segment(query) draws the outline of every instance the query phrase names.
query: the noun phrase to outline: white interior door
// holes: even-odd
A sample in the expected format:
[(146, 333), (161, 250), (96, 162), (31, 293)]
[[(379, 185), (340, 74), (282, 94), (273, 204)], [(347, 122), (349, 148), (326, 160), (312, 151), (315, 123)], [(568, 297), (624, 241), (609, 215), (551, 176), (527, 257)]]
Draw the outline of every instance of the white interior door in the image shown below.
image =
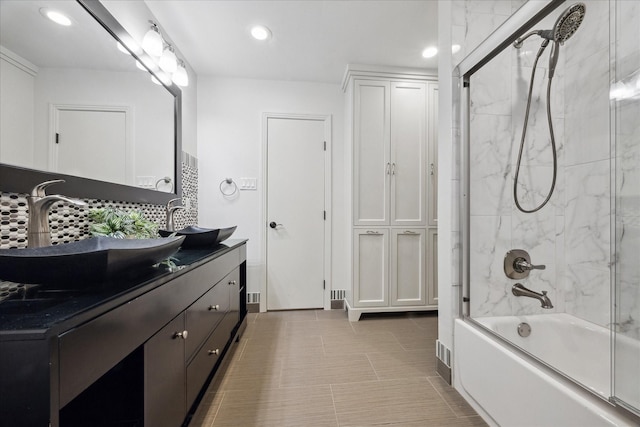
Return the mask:
[(318, 308), (324, 307), (325, 228), (325, 120), (278, 117), (266, 117), (267, 193), (266, 223), (267, 291), (267, 310)]
[(108, 110), (97, 107), (93, 109), (85, 108), (56, 108), (54, 112), (55, 136), (53, 143), (52, 170), (65, 174), (91, 178), (121, 184), (131, 184), (130, 177), (132, 173), (132, 162), (128, 139), (127, 124), (127, 112), (122, 110)]

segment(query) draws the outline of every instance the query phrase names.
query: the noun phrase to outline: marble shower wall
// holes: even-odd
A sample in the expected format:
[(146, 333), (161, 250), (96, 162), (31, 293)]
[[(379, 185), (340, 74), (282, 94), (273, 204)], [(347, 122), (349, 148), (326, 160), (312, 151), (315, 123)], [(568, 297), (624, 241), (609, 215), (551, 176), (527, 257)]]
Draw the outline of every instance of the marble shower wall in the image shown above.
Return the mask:
[[(529, 38), (521, 49), (507, 48), (471, 77), (470, 136), (470, 187), (471, 316), (484, 316), (567, 312), (602, 325), (610, 323), (610, 221), (611, 217), (609, 115), (609, 53), (608, 49), (609, 1), (588, 1), (587, 13), (579, 31), (561, 47), (560, 60), (552, 84), (551, 107), (558, 157), (558, 171), (556, 189), (548, 205), (536, 213), (525, 214), (518, 211), (513, 202), (513, 183), (533, 63), (541, 43), (538, 37)], [(552, 158), (546, 112), (546, 93), (549, 47), (538, 61), (518, 188), (520, 204), (529, 209), (543, 201), (551, 184)], [(453, 60), (458, 62), (520, 7), (525, 1), (473, 1), (456, 1), (454, 9), (453, 41), (463, 47)], [(533, 264), (546, 264), (546, 271), (533, 271), (529, 278), (520, 282), (534, 290), (547, 290), (554, 305), (553, 310), (543, 310), (535, 299), (513, 297), (511, 287), (516, 281), (507, 278), (503, 271), (503, 257), (512, 248), (524, 249), (531, 253)], [(535, 26), (542, 29), (552, 28), (563, 6)]]

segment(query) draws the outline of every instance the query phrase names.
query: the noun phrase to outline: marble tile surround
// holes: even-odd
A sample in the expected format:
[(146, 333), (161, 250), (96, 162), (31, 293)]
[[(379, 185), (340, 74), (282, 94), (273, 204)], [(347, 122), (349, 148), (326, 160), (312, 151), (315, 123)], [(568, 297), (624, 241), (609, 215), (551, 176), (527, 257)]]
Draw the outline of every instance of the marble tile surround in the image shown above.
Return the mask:
[[(619, 107), (616, 124), (617, 157), (610, 146), (609, 61), (609, 31), (609, 1), (594, 0), (587, 3), (587, 14), (579, 31), (561, 48), (559, 65), (553, 81), (551, 106), (558, 153), (559, 168), (556, 189), (549, 206), (534, 214), (521, 214), (513, 205), (512, 188), (533, 59), (540, 45), (540, 40), (532, 36), (520, 50), (506, 49), (471, 78), (471, 132), (470, 172), (471, 234), (471, 316), (547, 313), (535, 300), (513, 297), (509, 290), (513, 282), (502, 273), (502, 259), (507, 249), (526, 248), (535, 262), (547, 265), (547, 270), (534, 272), (523, 284), (535, 290), (547, 290), (555, 307), (552, 311), (567, 312), (603, 326), (609, 326), (611, 301), (611, 223), (613, 219), (611, 171), (612, 158), (617, 168), (617, 262), (618, 291), (620, 304), (618, 318), (622, 321), (635, 318), (633, 325), (626, 323), (630, 335), (640, 338), (639, 266), (632, 259), (638, 253), (640, 197), (639, 192), (640, 126), (638, 101)], [(521, 200), (527, 206), (540, 202), (549, 188), (551, 167), (545, 93), (547, 80), (548, 49), (539, 60), (518, 192)], [(463, 47), (453, 61), (459, 61), (525, 2), (521, 1), (454, 1), (452, 40)], [(626, 55), (625, 72), (637, 71), (639, 61), (627, 57), (638, 51), (637, 30), (640, 24), (628, 17), (640, 15), (636, 10), (619, 11), (617, 55)], [(535, 27), (551, 28), (562, 7)], [(640, 7), (637, 2), (621, 2), (619, 9)], [(453, 242), (459, 242), (459, 228), (453, 227)], [(454, 265), (454, 285), (460, 282), (458, 270)]]

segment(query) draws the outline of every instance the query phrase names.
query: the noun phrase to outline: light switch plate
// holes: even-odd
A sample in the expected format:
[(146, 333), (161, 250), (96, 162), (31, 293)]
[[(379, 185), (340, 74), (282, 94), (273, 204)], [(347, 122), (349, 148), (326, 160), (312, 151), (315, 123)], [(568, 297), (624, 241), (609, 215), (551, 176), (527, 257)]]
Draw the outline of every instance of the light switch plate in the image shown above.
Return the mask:
[(136, 184), (138, 187), (145, 188), (154, 188), (156, 180), (154, 176), (137, 176), (136, 179)]
[(257, 178), (252, 178), (242, 177), (240, 178), (239, 179), (239, 189), (242, 190), (257, 190)]

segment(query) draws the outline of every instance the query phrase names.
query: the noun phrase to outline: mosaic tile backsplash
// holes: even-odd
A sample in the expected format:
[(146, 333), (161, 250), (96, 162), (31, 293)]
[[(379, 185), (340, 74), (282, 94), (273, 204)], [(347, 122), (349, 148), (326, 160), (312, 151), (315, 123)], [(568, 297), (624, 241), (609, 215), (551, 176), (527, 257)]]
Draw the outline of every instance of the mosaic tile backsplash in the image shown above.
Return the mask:
[[(80, 207), (61, 202), (52, 206), (49, 217), (50, 221), (51, 236), (53, 244), (68, 243), (90, 237), (89, 231), (90, 223), (87, 215), (89, 210), (106, 207), (113, 207), (124, 210), (140, 209), (147, 218), (158, 224), (163, 229), (165, 225), (165, 209), (164, 205), (143, 204), (127, 202), (91, 199), (83, 199), (87, 206)], [(0, 249), (17, 248), (25, 248), (27, 244), (28, 217), (27, 194), (20, 194), (0, 191)], [(183, 200), (188, 198), (190, 202), (190, 209), (177, 211), (175, 217), (177, 229), (197, 224), (198, 205), (197, 200), (198, 178), (197, 158), (183, 152), (182, 174)]]

